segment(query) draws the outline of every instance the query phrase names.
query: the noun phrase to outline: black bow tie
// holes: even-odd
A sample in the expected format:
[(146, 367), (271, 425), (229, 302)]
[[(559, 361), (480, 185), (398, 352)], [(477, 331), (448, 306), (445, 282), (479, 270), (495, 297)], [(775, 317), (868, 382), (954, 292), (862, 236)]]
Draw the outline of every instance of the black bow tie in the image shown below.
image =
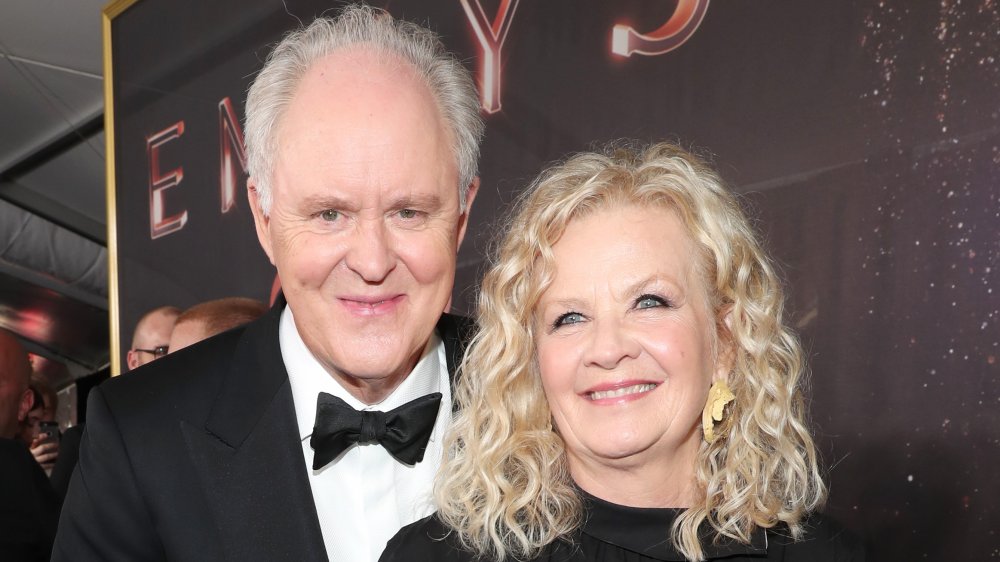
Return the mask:
[(336, 458), (345, 450), (355, 443), (379, 443), (394, 457), (405, 464), (413, 465), (421, 461), (434, 426), (442, 393), (432, 393), (416, 399), (387, 412), (375, 411), (357, 411), (340, 398), (321, 392), (318, 397), (316, 421), (310, 443), (315, 452), (314, 456), (313, 469), (318, 470)]

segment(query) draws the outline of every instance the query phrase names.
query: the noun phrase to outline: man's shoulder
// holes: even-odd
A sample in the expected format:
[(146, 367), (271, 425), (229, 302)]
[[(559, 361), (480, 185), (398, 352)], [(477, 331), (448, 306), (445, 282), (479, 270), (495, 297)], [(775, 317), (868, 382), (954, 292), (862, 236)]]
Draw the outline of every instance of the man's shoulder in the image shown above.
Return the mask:
[(17, 439), (0, 438), (0, 467), (7, 469), (30, 467), (32, 464), (26, 461), (35, 462), (28, 448), (24, 443)]
[(463, 347), (471, 340), (476, 328), (475, 322), (472, 318), (456, 314), (444, 313), (437, 322), (436, 328), (439, 335), (447, 345), (456, 344)]
[(454, 333), (464, 334), (474, 329), (475, 323), (473, 318), (459, 314), (444, 313), (439, 320), (437, 327), (440, 331), (444, 331)]
[(44, 501), (44, 506), (41, 502), (36, 507), (40, 509), (57, 502), (49, 484), (47, 477), (30, 452), (27, 445), (16, 439), (0, 438), (0, 492), (0, 496), (9, 499), (15, 496), (21, 498), (30, 497), (41, 498), (37, 501)]
[(228, 376), (245, 334), (245, 326), (224, 333), (165, 356), (134, 370), (104, 382), (98, 388), (101, 395), (115, 413), (126, 415), (132, 412), (143, 412), (151, 416), (160, 416), (164, 409), (190, 411), (206, 405), (209, 400), (214, 397)]

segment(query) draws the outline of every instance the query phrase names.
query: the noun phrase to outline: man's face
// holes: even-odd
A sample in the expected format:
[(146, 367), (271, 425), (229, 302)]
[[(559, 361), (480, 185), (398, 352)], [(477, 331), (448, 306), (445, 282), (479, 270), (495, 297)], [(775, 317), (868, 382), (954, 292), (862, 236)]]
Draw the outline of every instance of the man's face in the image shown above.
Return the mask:
[(176, 318), (176, 313), (156, 312), (143, 319), (142, 323), (138, 328), (134, 337), (132, 349), (127, 353), (127, 361), (130, 370), (146, 364), (162, 356), (153, 352), (159, 348), (167, 349)]
[[(12, 438), (17, 434), (19, 423), (24, 419), (31, 404), (31, 395), (29, 390), (24, 389), (13, 374), (0, 373), (0, 438)], [(5, 368), (3, 364), (0, 368)]]
[(23, 348), (9, 336), (5, 334), (0, 334), (0, 438), (12, 438), (17, 435), (19, 422), (24, 419), (32, 405), (32, 398), (27, 382), (30, 375), (30, 366)]
[[(277, 151), (272, 179), (273, 205), (265, 217), (252, 188), (250, 194), (260, 242), (278, 270), (283, 292), (294, 315), (296, 328), (311, 352), (348, 391), (367, 403), (379, 401), (413, 369), (440, 316), (449, 305), (457, 251), (464, 234), (468, 211), (460, 211), (457, 169), (450, 142), (428, 88), (401, 64), (387, 63), (361, 50), (336, 53), (319, 61), (307, 72), (279, 124)], [(475, 194), (474, 184), (467, 199), (467, 210)]]

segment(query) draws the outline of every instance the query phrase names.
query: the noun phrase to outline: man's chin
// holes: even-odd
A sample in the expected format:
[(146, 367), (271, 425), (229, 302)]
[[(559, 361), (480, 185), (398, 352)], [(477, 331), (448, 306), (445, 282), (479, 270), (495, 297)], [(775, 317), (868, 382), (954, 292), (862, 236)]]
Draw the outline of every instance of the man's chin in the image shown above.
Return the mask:
[(364, 354), (342, 355), (338, 357), (330, 357), (331, 361), (324, 361), (327, 370), (332, 373), (348, 380), (354, 380), (365, 383), (377, 384), (381, 381), (397, 377), (400, 372), (410, 372), (406, 367), (407, 360), (402, 359), (406, 356), (401, 353), (387, 351), (386, 348), (369, 341), (357, 340), (351, 342), (355, 350), (363, 350)]
[[(413, 368), (402, 370), (396, 369), (387, 374), (382, 370), (377, 370), (369, 365), (363, 368), (356, 369), (349, 373), (339, 371), (331, 373), (338, 382), (351, 394), (363, 402), (370, 404), (380, 401), (390, 394), (408, 375)], [(391, 369), (387, 365), (384, 369)]]

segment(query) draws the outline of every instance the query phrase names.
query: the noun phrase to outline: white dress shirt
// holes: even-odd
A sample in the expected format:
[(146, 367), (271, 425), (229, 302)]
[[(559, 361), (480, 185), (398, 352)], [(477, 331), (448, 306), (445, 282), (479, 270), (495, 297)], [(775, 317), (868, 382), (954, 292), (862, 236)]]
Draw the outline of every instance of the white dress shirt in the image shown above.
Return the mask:
[[(394, 391), (378, 404), (366, 405), (348, 393), (322, 366), (307, 348), (296, 329), (291, 309), (286, 306), (280, 319), (279, 338), (281, 352), (289, 377), (306, 467), (327, 553), (332, 562), (376, 562), (388, 541), (400, 528), (434, 512), (431, 494), (433, 480), (443, 456), (443, 437), (451, 421), (451, 393), (444, 346), (437, 334), (433, 334), (415, 368)], [(388, 411), (419, 397), (435, 392), (442, 394), (439, 412), (423, 460), (414, 466), (408, 466), (396, 460), (379, 444), (354, 445), (321, 470), (312, 470), (314, 452), (310, 445), (317, 407), (317, 397), (322, 391), (342, 399), (357, 410), (375, 410)]]

